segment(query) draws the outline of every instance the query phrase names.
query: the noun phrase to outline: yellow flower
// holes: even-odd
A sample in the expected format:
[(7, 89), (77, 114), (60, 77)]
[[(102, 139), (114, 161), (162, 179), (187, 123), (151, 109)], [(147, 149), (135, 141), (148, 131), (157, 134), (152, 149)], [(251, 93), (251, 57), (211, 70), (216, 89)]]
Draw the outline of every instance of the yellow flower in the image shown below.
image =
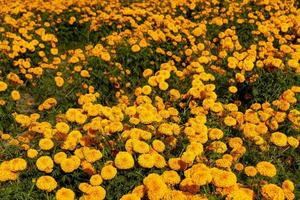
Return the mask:
[(204, 26), (202, 25), (196, 28), (192, 31), (192, 34), (197, 37), (203, 34), (205, 34), (205, 24)]
[(47, 156), (41, 156), (41, 158), (40, 156), (36, 162), (36, 165), (39, 170), (42, 171), (46, 172), (47, 173), (51, 173), (53, 169), (54, 165), (53, 161), (52, 161), (51, 157)]
[(38, 155), (38, 151), (34, 149), (28, 149), (27, 152), (27, 157), (30, 158), (34, 158)]
[(226, 144), (220, 141), (215, 141), (211, 143), (209, 147), (209, 149), (210, 149), (217, 153), (225, 153), (227, 151), (227, 147)]
[(145, 153), (146, 154), (142, 154), (138, 157), (138, 161), (139, 165), (143, 167), (144, 168), (152, 168), (154, 166), (154, 162), (155, 162), (154, 158), (151, 154), (147, 154)]
[(226, 116), (224, 119), (224, 121), (225, 125), (230, 126), (235, 126), (237, 122), (235, 118), (234, 120), (234, 118), (230, 116)]
[(44, 191), (50, 192), (54, 190), (57, 186), (57, 182), (56, 181), (53, 177), (49, 176), (42, 176), (38, 178), (36, 182), (36, 186), (41, 190), (46, 190)]
[(77, 169), (80, 165), (80, 159), (76, 156), (72, 156), (71, 158), (67, 158), (62, 160), (60, 164), (60, 165), (62, 169), (65, 173), (70, 173)]
[(105, 189), (103, 187), (99, 186), (91, 186), (88, 191), (88, 195), (83, 196), (85, 197), (84, 199), (100, 200), (101, 200), (105, 199), (106, 193)]
[(145, 192), (145, 187), (143, 184), (141, 185), (136, 186), (132, 191), (132, 194), (136, 194), (139, 198), (143, 198), (145, 194), (146, 190)]
[(101, 60), (102, 59), (105, 61), (110, 61), (111, 57), (109, 53), (107, 52), (102, 52), (100, 56), (101, 56)]
[(91, 77), (90, 76), (89, 71), (85, 70), (82, 70), (80, 73), (81, 76), (85, 78)]
[(20, 100), (21, 96), (19, 92), (17, 90), (13, 90), (11, 93), (11, 96), (14, 101), (16, 101)]
[(120, 200), (140, 200), (141, 199), (138, 195), (134, 194), (126, 194), (122, 196)]
[(212, 172), (213, 176), (213, 184), (218, 187), (229, 187), (235, 185), (237, 183), (237, 179), (235, 174), (231, 172), (217, 169), (216, 167)]
[(58, 76), (54, 78), (55, 82), (57, 86), (58, 87), (62, 87), (64, 83), (64, 79), (61, 77)]
[(27, 168), (27, 164), (26, 160), (25, 160), (21, 158), (15, 158), (9, 161), (9, 169), (14, 172), (19, 171), (25, 170)]
[(52, 55), (57, 55), (58, 53), (58, 49), (56, 48), (52, 48), (51, 47), (50, 52)]
[(148, 153), (150, 149), (149, 145), (145, 142), (135, 139), (132, 140), (133, 149), (135, 152), (143, 154), (144, 153)]
[(76, 18), (73, 16), (71, 16), (68, 22), (71, 26), (72, 25), (76, 22)]
[(96, 174), (94, 175), (92, 175), (90, 179), (90, 184), (94, 186), (98, 186), (101, 185), (101, 184), (103, 181), (102, 177), (100, 176), (102, 175)]
[(185, 52), (186, 57), (187, 56), (191, 56), (193, 52), (193, 50), (191, 49), (186, 49)]
[(67, 154), (63, 152), (59, 152), (55, 154), (54, 157), (54, 161), (56, 164), (60, 164), (61, 162), (67, 158)]
[(192, 152), (197, 156), (201, 155), (203, 152), (203, 145), (201, 143), (197, 142), (192, 142), (187, 146), (186, 151), (188, 151)]
[(230, 168), (232, 164), (233, 163), (229, 160), (223, 158), (219, 158), (221, 159), (217, 159), (215, 162), (215, 165), (220, 168)]
[(156, 76), (151, 76), (150, 78), (149, 76), (148, 83), (149, 85), (153, 87), (157, 86), (158, 83), (156, 79)]
[(153, 74), (153, 70), (148, 68), (149, 69), (145, 69), (143, 73), (143, 77), (145, 78), (151, 76)]
[(164, 156), (161, 155), (157, 153), (153, 153), (152, 155), (154, 159), (154, 166), (157, 168), (164, 168), (167, 164), (165, 159)]
[(167, 82), (163, 81), (161, 82), (159, 82), (159, 89), (164, 91), (167, 90), (169, 86)]
[(91, 188), (93, 187), (89, 184), (84, 182), (82, 183), (80, 183), (78, 187), (80, 191), (82, 191), (84, 193), (89, 193)]
[(63, 188), (59, 189), (56, 193), (55, 198), (56, 196), (56, 200), (74, 200), (75, 198), (75, 193), (70, 189), (66, 188)]
[(168, 171), (164, 171), (162, 175), (161, 176), (166, 184), (172, 185), (179, 184), (181, 180), (180, 176), (179, 175), (176, 171), (172, 170)]
[(244, 75), (240, 73), (236, 73), (235, 78), (237, 81), (241, 83), (245, 81), (245, 76)]
[(272, 133), (270, 140), (271, 142), (277, 146), (283, 147), (287, 145), (288, 140), (286, 135), (280, 132), (276, 132)]
[(248, 166), (246, 167), (245, 167), (244, 171), (247, 176), (254, 177), (257, 173), (257, 171), (255, 167), (253, 166)]
[(191, 164), (192, 164), (196, 156), (194, 152), (190, 151), (187, 151), (183, 152), (183, 153), (181, 157), (181, 160), (186, 163)]
[(104, 180), (109, 180), (113, 179), (116, 175), (117, 174), (117, 170), (114, 166), (110, 165), (106, 165), (108, 166), (104, 166), (101, 170), (101, 175)]
[(266, 161), (261, 161), (263, 162), (259, 162), (256, 166), (257, 171), (262, 175), (265, 176), (269, 177), (273, 177), (275, 176), (277, 171), (275, 166), (271, 163)]
[(151, 199), (162, 199), (162, 198), (166, 193), (168, 188), (163, 179), (160, 175), (154, 173), (150, 173), (146, 178), (144, 178), (143, 182), (147, 189), (148, 198)]
[(254, 193), (251, 189), (245, 188), (241, 188), (234, 190), (235, 191), (229, 193), (229, 194), (226, 198), (226, 200), (228, 199), (233, 200), (253, 200), (254, 198)]
[(99, 150), (95, 149), (87, 148), (89, 147), (84, 147), (83, 149), (83, 153), (85, 158), (88, 162), (93, 163), (101, 159), (103, 155), (102, 154)]
[(151, 93), (152, 89), (149, 85), (147, 85), (143, 87), (142, 90), (143, 94), (148, 95)]
[(209, 168), (205, 169), (207, 168), (199, 168), (202, 170), (196, 170), (191, 174), (191, 178), (196, 185), (201, 186), (208, 184), (211, 182), (213, 177), (212, 176), (210, 172), (210, 169)]
[(175, 89), (171, 89), (170, 91), (170, 95), (174, 100), (178, 100), (179, 99), (181, 95), (179, 91)]
[(291, 136), (289, 137), (288, 137), (287, 141), (290, 146), (294, 148), (297, 148), (299, 145), (299, 140)]
[(293, 182), (289, 180), (285, 180), (282, 184), (282, 188), (286, 190), (293, 191), (294, 191), (295, 187)]
[(212, 140), (217, 140), (222, 138), (223, 136), (224, 135), (222, 130), (215, 128), (213, 128), (209, 130), (209, 138)]
[(53, 148), (54, 146), (54, 144), (52, 140), (47, 138), (44, 138), (40, 140), (39, 143), (39, 147), (43, 150), (49, 150)]
[(165, 150), (165, 144), (160, 140), (155, 139), (154, 141), (153, 139), (152, 145), (153, 149), (158, 152), (161, 153)]
[(134, 167), (134, 160), (131, 154), (127, 152), (119, 152), (116, 156), (114, 161), (115, 165), (118, 169), (129, 169)]
[(139, 52), (140, 50), (140, 46), (136, 44), (132, 46), (131, 49), (133, 52)]
[(81, 132), (77, 130), (74, 130), (70, 132), (67, 137), (68, 140), (72, 140), (77, 142), (78, 141), (82, 138), (82, 133)]
[(69, 132), (70, 128), (68, 124), (64, 122), (60, 122), (55, 125), (57, 126), (55, 126), (58, 131), (62, 133), (67, 134)]
[(180, 170), (182, 166), (183, 160), (182, 162), (180, 158), (171, 158), (168, 160), (168, 164), (171, 169), (176, 170)]
[(11, 180), (14, 181), (12, 180), (17, 180), (18, 176), (18, 174), (10, 171), (11, 170), (3, 169), (0, 168), (0, 182), (3, 182)]
[(237, 87), (233, 86), (231, 86), (228, 88), (229, 92), (230, 92), (234, 94), (237, 93), (238, 90)]
[(261, 190), (262, 196), (267, 200), (284, 200), (285, 198), (284, 191), (278, 186), (274, 184), (267, 184), (263, 186)]
[(7, 85), (5, 82), (1, 81), (0, 82), (0, 92), (2, 92), (6, 90), (8, 86)]

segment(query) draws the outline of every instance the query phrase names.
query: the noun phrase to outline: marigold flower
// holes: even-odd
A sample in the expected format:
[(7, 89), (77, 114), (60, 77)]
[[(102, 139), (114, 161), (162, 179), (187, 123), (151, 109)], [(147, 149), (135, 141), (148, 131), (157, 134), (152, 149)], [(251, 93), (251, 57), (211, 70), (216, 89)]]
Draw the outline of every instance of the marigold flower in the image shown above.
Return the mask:
[(50, 192), (54, 190), (57, 186), (57, 182), (56, 181), (53, 177), (49, 176), (42, 176), (38, 178), (36, 182), (36, 186), (41, 190), (46, 190), (44, 191)]
[(136, 44), (132, 46), (131, 49), (133, 52), (139, 52), (140, 50), (140, 46)]
[(105, 189), (103, 187), (99, 186), (93, 186), (90, 190), (89, 194), (91, 197), (96, 196), (97, 196), (98, 199), (101, 200), (105, 199), (106, 193)]
[(140, 141), (136, 139), (133, 139), (132, 141), (133, 149), (135, 152), (143, 154), (144, 153), (148, 153), (150, 151), (150, 147), (149, 146), (146, 142)]
[(172, 170), (168, 171), (163, 172), (163, 174), (161, 176), (166, 184), (172, 185), (179, 184), (181, 180), (180, 176), (179, 175), (176, 171)]
[(164, 168), (167, 164), (165, 159), (164, 156), (161, 155), (157, 153), (153, 153), (152, 155), (154, 159), (154, 166), (157, 168)]
[(153, 70), (148, 68), (149, 69), (145, 69), (143, 73), (143, 77), (145, 78), (151, 76), (153, 74)]
[(53, 148), (54, 146), (54, 144), (52, 140), (48, 138), (44, 138), (40, 140), (39, 143), (39, 147), (43, 150), (49, 150)]
[(225, 125), (230, 126), (232, 126), (236, 125), (237, 122), (236, 119), (232, 118), (234, 117), (226, 116), (224, 119), (224, 121)]
[(52, 161), (51, 157), (47, 156), (41, 156), (41, 158), (40, 156), (36, 162), (36, 165), (39, 170), (42, 171), (46, 172), (47, 173), (51, 173), (53, 169), (54, 165), (53, 160)]
[(62, 87), (64, 83), (64, 79), (61, 77), (58, 76), (54, 78), (55, 82), (57, 86), (58, 87)]
[(121, 200), (140, 200), (141, 198), (136, 194), (127, 194), (123, 195), (120, 199)]
[(115, 165), (118, 169), (129, 169), (134, 167), (134, 160), (131, 154), (127, 152), (119, 152), (116, 156), (114, 161)]
[(257, 171), (255, 167), (253, 166), (246, 166), (244, 170), (244, 171), (247, 176), (254, 177), (257, 173)]
[(229, 92), (230, 92), (234, 94), (238, 91), (237, 87), (233, 86), (231, 86), (228, 88)]
[(143, 94), (148, 95), (151, 93), (152, 89), (149, 85), (147, 85), (143, 87), (142, 90)]
[(261, 190), (262, 194), (262, 196), (268, 200), (274, 200), (272, 199), (280, 200), (284, 200), (285, 198), (284, 191), (278, 186), (274, 184), (267, 184), (263, 186)]
[(269, 177), (273, 177), (275, 176), (277, 171), (275, 166), (271, 163), (266, 161), (261, 161), (263, 162), (259, 162), (256, 166), (257, 171), (262, 175), (265, 176)]
[(101, 59), (103, 59), (105, 61), (110, 61), (111, 57), (109, 53), (107, 52), (102, 52), (101, 55)]
[(209, 130), (209, 138), (212, 140), (217, 140), (222, 138), (224, 134), (222, 130), (215, 128), (213, 128)]
[(16, 101), (20, 100), (21, 96), (19, 92), (17, 90), (13, 90), (11, 93), (11, 96), (14, 101)]
[[(96, 174), (94, 175), (92, 175), (90, 179), (90, 184), (93, 186), (97, 186), (101, 185), (101, 184), (103, 181), (102, 177), (100, 176), (102, 175)], [(87, 193), (87, 191), (80, 190), (82, 191)]]
[(6, 90), (8, 86), (7, 85), (5, 82), (1, 81), (0, 82), (0, 92), (2, 92)]
[(293, 182), (290, 180), (285, 180), (282, 184), (282, 188), (290, 191), (294, 191), (295, 187)]
[(54, 161), (56, 164), (60, 164), (61, 162), (67, 158), (67, 154), (64, 152), (59, 152), (55, 154), (54, 157)]
[(159, 89), (164, 91), (168, 89), (169, 86), (167, 82), (161, 81), (163, 82), (159, 82)]
[(155, 139), (157, 140), (153, 140), (152, 145), (153, 149), (158, 152), (160, 153), (164, 151), (165, 149), (165, 145), (162, 141)]
[(167, 191), (167, 186), (163, 180), (163, 178), (157, 174), (153, 173), (151, 174), (150, 174), (145, 178), (144, 178), (143, 182), (147, 189), (148, 198), (151, 199), (161, 199)]
[(83, 154), (85, 158), (88, 162), (92, 163), (96, 162), (96, 161), (101, 159), (103, 155), (102, 154), (99, 150), (95, 149), (87, 148), (89, 147), (84, 147), (83, 150)]
[(114, 166), (110, 165), (106, 165), (108, 166), (104, 166), (101, 170), (101, 177), (105, 180), (109, 180), (113, 179), (116, 175), (117, 174), (117, 170)]
[(226, 144), (220, 141), (215, 141), (211, 143), (210, 148), (212, 150), (217, 153), (225, 153), (227, 151), (227, 147)]
[(28, 149), (27, 152), (27, 157), (32, 158), (34, 158), (38, 155), (38, 151), (34, 149)]
[(287, 141), (290, 146), (294, 148), (297, 148), (299, 145), (299, 140), (291, 136), (287, 138)]
[(272, 134), (270, 138), (270, 141), (277, 146), (282, 147), (286, 146), (287, 144), (287, 136), (284, 134), (280, 132), (276, 132), (272, 133)]
[(15, 158), (9, 161), (9, 169), (14, 172), (19, 171), (25, 170), (27, 167), (27, 161), (21, 158)]
[(155, 163), (154, 157), (150, 154), (144, 153), (146, 154), (143, 154), (139, 155), (138, 160), (139, 165), (143, 167), (144, 168), (152, 168), (154, 165), (154, 161)]
[(218, 187), (229, 187), (235, 185), (237, 181), (236, 175), (232, 172), (216, 169), (214, 169), (212, 173), (213, 175), (213, 184)]
[(58, 131), (62, 133), (67, 134), (68, 133), (70, 128), (68, 124), (64, 122), (60, 122), (55, 125), (57, 126), (55, 126)]
[(56, 200), (74, 200), (75, 198), (75, 193), (70, 189), (66, 188), (62, 188), (58, 190), (55, 195)]

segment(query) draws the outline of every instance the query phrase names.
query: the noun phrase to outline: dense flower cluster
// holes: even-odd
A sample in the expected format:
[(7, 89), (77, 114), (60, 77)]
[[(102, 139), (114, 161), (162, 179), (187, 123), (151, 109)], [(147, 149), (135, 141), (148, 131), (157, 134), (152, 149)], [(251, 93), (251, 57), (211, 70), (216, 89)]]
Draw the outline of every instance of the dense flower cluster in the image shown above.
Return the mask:
[[(20, 199), (95, 200), (110, 199), (133, 200), (147, 199), (154, 200), (196, 200), (215, 199), (238, 200), (266, 199), (289, 200), (300, 198), (299, 188), (300, 96), (300, 6), (298, 1), (262, 0), (172, 0), (126, 1), (78, 0), (62, 1), (19, 0), (13, 1), (5, 0), (0, 9), (0, 138), (0, 199)], [(13, 190), (26, 192), (30, 193), (25, 197), (20, 193), (8, 193)]]

